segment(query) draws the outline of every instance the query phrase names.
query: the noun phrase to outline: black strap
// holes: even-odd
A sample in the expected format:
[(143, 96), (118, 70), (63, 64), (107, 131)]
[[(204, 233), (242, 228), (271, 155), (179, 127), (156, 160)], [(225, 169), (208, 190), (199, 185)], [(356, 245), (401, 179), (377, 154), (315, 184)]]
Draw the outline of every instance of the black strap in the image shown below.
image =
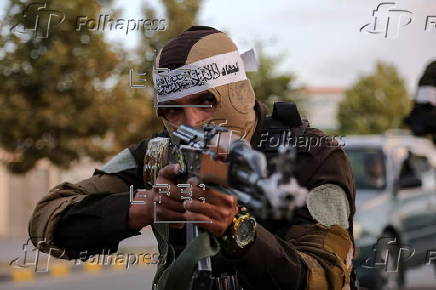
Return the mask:
[(302, 121), (296, 105), (291, 102), (275, 102), (272, 115), (264, 118), (263, 123), (259, 130), (255, 136), (255, 142), (252, 142), (254, 149), (266, 153), (269, 159), (269, 152), (277, 152), (278, 146), (277, 141), (280, 141), (280, 145), (287, 145), (286, 140), (288, 140), (291, 135), (295, 138), (303, 135), (307, 127), (309, 126), (306, 120)]
[(277, 121), (279, 121), (285, 125), (291, 128), (295, 128), (300, 126), (302, 125), (302, 121), (300, 115), (296, 106), (295, 103), (291, 102), (276, 102), (273, 107), (272, 118)]

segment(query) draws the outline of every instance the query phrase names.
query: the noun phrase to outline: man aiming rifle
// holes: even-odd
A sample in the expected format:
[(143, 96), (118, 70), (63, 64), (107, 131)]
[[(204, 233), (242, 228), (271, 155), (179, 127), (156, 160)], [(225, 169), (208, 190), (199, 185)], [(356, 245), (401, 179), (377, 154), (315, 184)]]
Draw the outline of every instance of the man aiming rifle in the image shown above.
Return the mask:
[[(295, 107), (287, 103), (276, 103), (272, 115), (267, 118), (265, 108), (257, 101), (245, 71), (250, 65), (250, 61), (240, 56), (236, 46), (227, 35), (211, 27), (194, 26), (172, 40), (161, 49), (155, 63), (154, 80), (156, 95), (157, 113), (165, 127), (165, 132), (125, 149), (89, 178), (76, 184), (64, 183), (55, 187), (37, 204), (29, 224), (29, 233), (33, 243), (41, 250), (68, 259), (77, 258), (84, 249), (90, 254), (106, 249), (116, 252), (120, 241), (130, 236), (139, 235), (142, 227), (151, 226), (157, 239), (162, 262), (159, 266), (154, 281), (157, 289), (188, 289), (191, 285), (193, 265), (209, 256), (212, 270), (216, 278), (215, 289), (228, 289), (228, 283), (245, 290), (264, 289), (350, 289), (353, 253), (352, 224), (355, 190), (350, 166), (344, 152), (336, 142), (326, 142), (325, 134), (301, 121)], [(296, 147), (294, 174), (298, 183), (309, 191), (304, 205), (294, 210), (292, 218), (256, 218), (256, 227), (247, 227), (245, 233), (237, 234), (238, 227), (247, 215), (256, 216), (257, 212), (248, 212), (239, 205), (237, 197), (208, 186), (202, 187), (200, 178), (190, 178), (186, 182), (191, 185), (190, 201), (186, 203), (180, 188), (180, 167), (163, 158), (174, 139), (176, 130), (183, 125), (201, 129), (204, 124), (214, 124), (235, 132), (255, 149), (266, 155), (268, 175), (284, 169), (269, 161), (280, 152), (272, 139), (301, 138), (305, 140), (325, 140), (314, 146), (306, 143)], [(196, 221), (195, 225), (204, 233), (187, 245), (182, 221)], [(129, 187), (148, 189), (137, 193), (132, 204), (129, 199)], [(156, 218), (167, 223), (157, 223), (152, 212), (157, 200)], [(159, 185), (166, 185), (165, 195)]]

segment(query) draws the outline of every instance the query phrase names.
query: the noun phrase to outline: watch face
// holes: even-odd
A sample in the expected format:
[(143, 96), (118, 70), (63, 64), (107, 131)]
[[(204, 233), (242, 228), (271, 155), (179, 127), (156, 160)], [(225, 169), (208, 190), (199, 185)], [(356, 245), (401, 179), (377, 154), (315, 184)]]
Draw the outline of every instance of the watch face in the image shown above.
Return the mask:
[(235, 235), (236, 235), (238, 245), (242, 247), (246, 246), (248, 244), (253, 241), (254, 237), (255, 229), (255, 223), (254, 219), (248, 219), (241, 223), (236, 231)]

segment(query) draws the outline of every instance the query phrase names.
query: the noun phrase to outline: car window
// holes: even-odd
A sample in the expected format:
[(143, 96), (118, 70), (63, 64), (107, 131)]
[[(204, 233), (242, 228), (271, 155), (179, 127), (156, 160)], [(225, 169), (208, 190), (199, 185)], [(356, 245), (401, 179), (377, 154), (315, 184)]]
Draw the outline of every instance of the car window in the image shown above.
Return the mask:
[(350, 160), (352, 168), (353, 174), (357, 189), (382, 190), (386, 188), (386, 174), (385, 157), (383, 152), (378, 148), (347, 148), (346, 151), (347, 155)]

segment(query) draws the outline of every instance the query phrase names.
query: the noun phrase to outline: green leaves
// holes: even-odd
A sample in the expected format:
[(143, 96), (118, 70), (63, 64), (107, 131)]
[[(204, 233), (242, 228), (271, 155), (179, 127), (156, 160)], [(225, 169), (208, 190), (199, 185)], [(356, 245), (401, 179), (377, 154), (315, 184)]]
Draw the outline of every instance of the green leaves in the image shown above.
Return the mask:
[[(77, 29), (77, 17), (81, 16), (96, 19), (110, 9), (111, 1), (85, 0), (66, 1), (56, 0), (48, 1), (46, 7), (38, 10), (36, 6), (27, 10), (32, 1), (9, 0), (7, 11), (8, 19), (2, 23), (6, 28), (18, 23), (17, 31), (2, 30), (0, 37), (0, 148), (14, 158), (6, 164), (10, 170), (17, 173), (24, 173), (33, 168), (40, 160), (47, 159), (56, 166), (67, 167), (75, 161), (86, 156), (98, 161), (106, 159), (130, 144), (138, 142), (149, 135), (162, 129), (161, 123), (154, 114), (151, 75), (156, 50), (162, 47), (166, 42), (191, 26), (197, 24), (197, 16), (203, 0), (161, 0), (163, 15), (157, 15), (155, 7), (143, 6), (143, 18), (165, 18), (167, 30), (149, 34), (141, 32), (140, 46), (134, 51), (127, 51), (117, 44), (108, 42), (101, 30)], [(279, 58), (272, 58), (259, 51), (260, 71), (249, 74), (258, 98), (270, 104), (277, 99), (285, 99), (292, 90), (293, 74), (278, 74), (276, 69)], [(130, 68), (137, 74), (146, 72), (146, 88), (130, 88)], [(47, 37), (41, 37), (41, 31), (32, 30), (38, 14), (40, 18), (39, 25), (48, 32)], [(115, 19), (122, 16), (119, 10), (111, 9), (111, 17)], [(52, 22), (48, 21), (50, 13), (55, 14)], [(63, 14), (66, 18), (60, 21)]]
[[(130, 87), (122, 83), (123, 78), (129, 77), (122, 74), (120, 67), (127, 65), (123, 60), (124, 51), (106, 42), (101, 31), (74, 31), (76, 15), (98, 15), (102, 8), (97, 1), (82, 0), (74, 1), (50, 1), (43, 10), (33, 9), (25, 10), (27, 6), (16, 0), (11, 0), (9, 6), (9, 19), (7, 25), (22, 21), (24, 11), (27, 20), (41, 26), (48, 25), (46, 10), (54, 11), (58, 15), (65, 14), (65, 21), (55, 26), (50, 26), (47, 38), (39, 37), (30, 25), (21, 28), (20, 32), (7, 32), (0, 35), (0, 49), (7, 52), (0, 61), (0, 147), (15, 157), (14, 161), (7, 164), (12, 172), (23, 173), (31, 169), (40, 159), (47, 159), (59, 167), (67, 167), (74, 161), (83, 156), (88, 156), (96, 160), (101, 160), (125, 144), (120, 144), (116, 138), (111, 138), (109, 148), (102, 146), (102, 140), (110, 134), (115, 137), (120, 126), (114, 127), (113, 122), (118, 120), (131, 106), (138, 107), (138, 104), (122, 104), (114, 108), (109, 105), (112, 100), (112, 91), (98, 86), (111, 78), (118, 89), (119, 97), (125, 97), (132, 93)], [(48, 135), (51, 142), (44, 142)], [(37, 22), (37, 16), (44, 20)], [(147, 103), (143, 98), (142, 103)], [(14, 49), (4, 49), (10, 47)]]
[[(202, 0), (168, 1), (162, 0), (166, 14), (168, 31), (154, 33), (152, 37), (146, 37), (143, 31), (141, 45), (134, 56), (116, 43), (110, 43), (105, 39), (103, 31), (84, 29), (75, 30), (78, 15), (99, 20), (99, 15), (106, 13), (112, 1), (83, 0), (69, 1), (54, 0), (47, 2), (47, 6), (41, 10), (34, 6), (26, 10), (32, 2), (24, 3), (18, 0), (10, 0), (6, 14), (10, 18), (2, 24), (8, 26), (19, 24), (18, 31), (0, 33), (0, 148), (14, 158), (6, 165), (15, 173), (24, 173), (34, 167), (39, 160), (46, 159), (60, 167), (67, 167), (74, 161), (86, 156), (96, 160), (103, 160), (130, 144), (138, 142), (152, 133), (160, 131), (162, 127), (159, 120), (154, 116), (152, 98), (151, 68), (155, 53), (154, 49), (162, 46), (165, 42), (190, 26), (195, 22)], [(130, 87), (129, 69), (134, 69), (136, 73), (146, 72), (147, 88), (135, 89)], [(38, 14), (40, 20), (38, 24), (43, 29), (49, 29), (48, 37), (44, 38), (33, 29)], [(52, 24), (49, 28), (48, 10), (55, 14), (54, 18), (65, 15), (65, 19), (60, 23), (53, 18)], [(111, 9), (111, 17), (116, 19), (122, 17), (119, 10)], [(147, 7), (144, 11), (147, 15), (156, 15), (155, 9)]]
[(410, 110), (411, 102), (403, 81), (394, 66), (381, 62), (377, 62), (374, 75), (363, 76), (350, 88), (346, 92), (346, 98), (339, 104), (338, 115), (338, 120), (340, 124), (339, 130), (341, 134), (379, 134), (390, 128), (398, 128), (403, 127), (402, 121), (405, 116)]

